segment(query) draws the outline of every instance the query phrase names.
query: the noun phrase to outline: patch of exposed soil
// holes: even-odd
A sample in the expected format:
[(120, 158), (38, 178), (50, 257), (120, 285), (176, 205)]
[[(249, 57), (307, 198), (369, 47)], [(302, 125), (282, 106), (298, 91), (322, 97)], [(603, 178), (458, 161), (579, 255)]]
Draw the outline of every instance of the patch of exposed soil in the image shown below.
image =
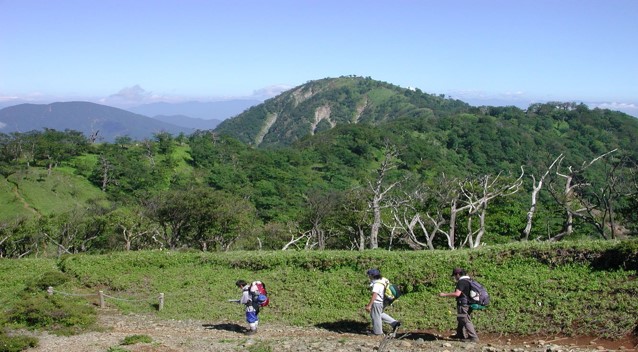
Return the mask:
[[(500, 352), (510, 351), (514, 352), (537, 351), (550, 352), (567, 351), (636, 351), (638, 342), (634, 337), (616, 341), (607, 341), (594, 338), (536, 337), (515, 338), (509, 337), (480, 335), (480, 343), (468, 343), (446, 339), (440, 333), (429, 331), (414, 331), (400, 330), (394, 339), (367, 335), (358, 331), (365, 331), (357, 323), (349, 324), (327, 324), (317, 327), (293, 327), (274, 324), (262, 323), (257, 334), (248, 337), (244, 332), (245, 326), (241, 320), (211, 322), (191, 320), (163, 320), (151, 315), (121, 315), (116, 310), (101, 310), (98, 317), (99, 331), (73, 336), (57, 336), (46, 333), (37, 333), (41, 345), (29, 350), (33, 352), (103, 352), (113, 350), (139, 352), (218, 351), (223, 352), (256, 350), (287, 351), (384, 352), (431, 351)], [(132, 345), (121, 345), (125, 338), (133, 335), (149, 335), (152, 339), (153, 343), (139, 343)]]

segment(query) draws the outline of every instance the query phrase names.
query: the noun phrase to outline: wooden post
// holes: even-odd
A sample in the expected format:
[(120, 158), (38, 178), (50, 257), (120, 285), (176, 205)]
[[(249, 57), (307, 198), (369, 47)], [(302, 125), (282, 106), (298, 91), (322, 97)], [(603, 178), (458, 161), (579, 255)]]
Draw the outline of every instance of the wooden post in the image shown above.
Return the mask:
[(159, 300), (158, 310), (162, 310), (164, 305), (164, 293), (160, 293)]
[(102, 290), (100, 290), (99, 293), (99, 300), (100, 308), (105, 308), (105, 302), (104, 295)]
[(47, 290), (48, 295), (53, 295), (53, 287), (51, 286), (49, 286)]

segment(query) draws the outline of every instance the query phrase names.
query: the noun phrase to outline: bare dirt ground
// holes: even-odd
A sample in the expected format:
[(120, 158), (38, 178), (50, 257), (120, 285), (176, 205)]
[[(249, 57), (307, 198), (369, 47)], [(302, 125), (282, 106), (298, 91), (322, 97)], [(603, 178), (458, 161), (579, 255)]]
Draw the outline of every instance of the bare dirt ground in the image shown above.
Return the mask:
[[(480, 335), (481, 339), (480, 343), (468, 343), (448, 340), (443, 337), (452, 333), (439, 334), (435, 332), (399, 330), (397, 336), (391, 339), (377, 336), (367, 336), (356, 323), (350, 324), (337, 324), (318, 327), (296, 327), (262, 323), (257, 334), (250, 336), (244, 334), (244, 324), (241, 320), (212, 322), (189, 320), (164, 320), (148, 315), (122, 315), (113, 310), (106, 309), (99, 313), (99, 331), (66, 337), (42, 333), (36, 334), (40, 342), (39, 346), (28, 350), (32, 352), (104, 352), (108, 351), (155, 352), (216, 351), (226, 352), (235, 351), (261, 352), (274, 351), (364, 352), (368, 351), (383, 352), (431, 351), (438, 352), (449, 351), (513, 352), (540, 351), (548, 352), (589, 351), (636, 351), (638, 341), (634, 338), (617, 341), (608, 341), (592, 338), (533, 337), (519, 338)], [(134, 335), (146, 335), (152, 338), (152, 343), (139, 343), (131, 345), (121, 345), (125, 338)]]

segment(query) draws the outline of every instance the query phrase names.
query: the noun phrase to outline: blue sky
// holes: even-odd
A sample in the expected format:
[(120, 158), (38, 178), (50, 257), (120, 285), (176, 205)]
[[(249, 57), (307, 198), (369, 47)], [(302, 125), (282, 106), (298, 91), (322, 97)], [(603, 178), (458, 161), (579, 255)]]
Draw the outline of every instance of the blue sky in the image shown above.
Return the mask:
[(346, 75), (364, 76), (405, 87), (414, 87), (428, 93), (443, 94), (477, 105), (514, 105), (525, 107), (534, 102), (570, 101), (623, 111), (638, 117), (638, 1), (630, 0), (315, 0), (0, 0), (0, 103), (29, 101), (40, 102), (87, 100), (123, 107), (158, 101), (209, 101), (232, 98), (266, 98), (311, 80)]

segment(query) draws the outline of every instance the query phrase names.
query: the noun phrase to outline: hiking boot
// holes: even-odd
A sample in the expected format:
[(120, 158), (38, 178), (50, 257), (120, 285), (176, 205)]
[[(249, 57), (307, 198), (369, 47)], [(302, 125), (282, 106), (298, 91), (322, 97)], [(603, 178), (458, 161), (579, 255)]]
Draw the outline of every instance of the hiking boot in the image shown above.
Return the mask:
[(452, 339), (461, 339), (461, 340), (465, 339), (465, 337), (461, 335), (455, 334), (453, 335), (451, 335), (447, 338)]
[(257, 332), (257, 330), (248, 330), (246, 333), (246, 335), (251, 336), (251, 335), (255, 335)]
[(397, 329), (401, 326), (401, 322), (397, 320), (398, 321), (396, 321), (392, 323), (391, 322), (391, 327), (392, 327), (394, 332), (396, 332)]

